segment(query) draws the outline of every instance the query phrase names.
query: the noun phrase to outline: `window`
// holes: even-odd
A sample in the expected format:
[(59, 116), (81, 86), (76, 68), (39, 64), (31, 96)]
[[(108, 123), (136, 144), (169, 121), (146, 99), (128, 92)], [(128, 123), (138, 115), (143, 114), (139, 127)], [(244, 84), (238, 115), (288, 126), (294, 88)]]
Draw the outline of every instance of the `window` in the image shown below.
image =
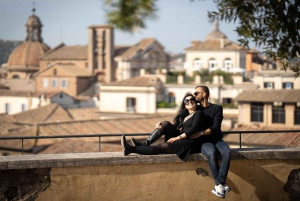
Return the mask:
[(226, 71), (227, 71), (233, 68), (233, 61), (229, 59), (226, 59), (224, 62), (224, 67)]
[(88, 69), (88, 63), (85, 63), (85, 69)]
[(223, 98), (223, 104), (228, 104), (232, 103), (232, 99), (230, 98)]
[(295, 109), (294, 114), (294, 124), (297, 125), (295, 124), (300, 124), (300, 107), (299, 107)]
[(11, 110), (10, 105), (9, 103), (5, 103), (5, 112), (8, 114), (10, 114), (11, 111), (9, 110)]
[(202, 67), (202, 61), (201, 60), (197, 58), (197, 59), (194, 60), (193, 67), (196, 69), (200, 70)]
[(271, 89), (275, 88), (274, 87), (274, 83), (272, 82), (264, 82), (264, 88)]
[(280, 105), (282, 106), (273, 106), (272, 113), (272, 123), (285, 123), (285, 113), (284, 104)]
[(49, 79), (45, 78), (43, 80), (43, 88), (48, 88), (48, 80)]
[(168, 95), (168, 103), (175, 103), (176, 100), (175, 95), (173, 92), (170, 92)]
[(209, 67), (209, 71), (213, 71), (217, 69), (217, 61), (214, 59), (210, 59), (212, 60), (209, 60), (208, 65)]
[(26, 104), (22, 104), (21, 107), (21, 111), (23, 111), (27, 110), (27, 105)]
[(57, 80), (56, 79), (52, 79), (51, 84), (52, 87), (57, 87)]
[(12, 78), (15, 79), (20, 79), (20, 76), (18, 75), (13, 75)]
[(251, 122), (263, 122), (263, 110), (264, 104), (262, 103), (251, 103)]
[(57, 69), (53, 69), (53, 75), (57, 75)]
[(61, 88), (68, 88), (68, 80), (61, 80), (60, 84), (61, 86)]
[(136, 100), (136, 98), (127, 98), (127, 102), (126, 100), (127, 104), (126, 102), (127, 108), (127, 112), (135, 112)]
[(293, 89), (293, 83), (291, 82), (286, 82), (282, 84), (282, 88), (285, 89)]

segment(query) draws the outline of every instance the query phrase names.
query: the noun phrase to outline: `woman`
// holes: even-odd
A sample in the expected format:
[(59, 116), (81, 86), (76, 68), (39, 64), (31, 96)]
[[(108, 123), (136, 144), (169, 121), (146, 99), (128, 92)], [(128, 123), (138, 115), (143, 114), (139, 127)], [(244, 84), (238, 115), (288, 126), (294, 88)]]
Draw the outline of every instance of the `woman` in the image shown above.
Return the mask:
[[(199, 138), (193, 139), (189, 139), (189, 137), (199, 131), (203, 130), (201, 122), (203, 122), (204, 116), (201, 110), (196, 110), (196, 100), (192, 94), (188, 94), (183, 97), (182, 103), (176, 117), (174, 118), (174, 122), (173, 126), (169, 121), (160, 122), (156, 124), (156, 128), (147, 139), (145, 143), (139, 143), (133, 139), (133, 144), (137, 143), (138, 146), (132, 146), (127, 143), (124, 135), (122, 136), (121, 143), (123, 147), (124, 156), (131, 153), (135, 153), (147, 155), (151, 155), (163, 153), (166, 154), (177, 154), (180, 159), (186, 162), (190, 154), (194, 152), (196, 148), (200, 146)], [(152, 143), (158, 139), (161, 135), (165, 135), (165, 142), (154, 146), (148, 146)]]

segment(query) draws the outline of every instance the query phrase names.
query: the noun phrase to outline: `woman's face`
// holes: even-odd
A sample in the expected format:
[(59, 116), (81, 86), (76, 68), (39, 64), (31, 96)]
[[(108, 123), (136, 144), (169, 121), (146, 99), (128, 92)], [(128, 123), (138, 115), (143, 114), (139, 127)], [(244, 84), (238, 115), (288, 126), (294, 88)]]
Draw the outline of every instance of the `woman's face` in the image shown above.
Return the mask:
[(195, 109), (196, 108), (196, 104), (195, 99), (193, 96), (187, 96), (184, 100), (185, 108), (189, 110), (191, 109)]

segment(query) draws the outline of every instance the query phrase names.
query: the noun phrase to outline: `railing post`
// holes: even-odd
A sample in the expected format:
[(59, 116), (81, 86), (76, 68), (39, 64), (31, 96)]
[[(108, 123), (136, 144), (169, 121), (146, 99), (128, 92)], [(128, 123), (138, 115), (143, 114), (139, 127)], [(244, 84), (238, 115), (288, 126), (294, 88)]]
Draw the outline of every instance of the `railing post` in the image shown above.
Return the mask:
[(100, 145), (101, 137), (99, 135), (99, 151), (98, 149), (99, 153), (101, 149), (101, 143)]
[(241, 142), (241, 133), (239, 133), (239, 143), (240, 149), (242, 147)]
[(23, 154), (23, 141), (24, 139), (22, 137), (22, 156)]

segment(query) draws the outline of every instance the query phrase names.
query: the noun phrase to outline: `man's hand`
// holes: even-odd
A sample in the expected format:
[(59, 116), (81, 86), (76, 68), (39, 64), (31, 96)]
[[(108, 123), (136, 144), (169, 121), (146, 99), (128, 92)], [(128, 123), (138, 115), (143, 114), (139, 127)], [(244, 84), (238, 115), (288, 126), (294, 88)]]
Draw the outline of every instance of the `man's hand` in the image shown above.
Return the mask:
[(167, 142), (172, 143), (176, 141), (180, 140), (179, 137), (172, 137), (174, 138), (170, 138)]
[(190, 136), (190, 139), (194, 139), (200, 137), (201, 135), (199, 131), (196, 132), (196, 133)]

